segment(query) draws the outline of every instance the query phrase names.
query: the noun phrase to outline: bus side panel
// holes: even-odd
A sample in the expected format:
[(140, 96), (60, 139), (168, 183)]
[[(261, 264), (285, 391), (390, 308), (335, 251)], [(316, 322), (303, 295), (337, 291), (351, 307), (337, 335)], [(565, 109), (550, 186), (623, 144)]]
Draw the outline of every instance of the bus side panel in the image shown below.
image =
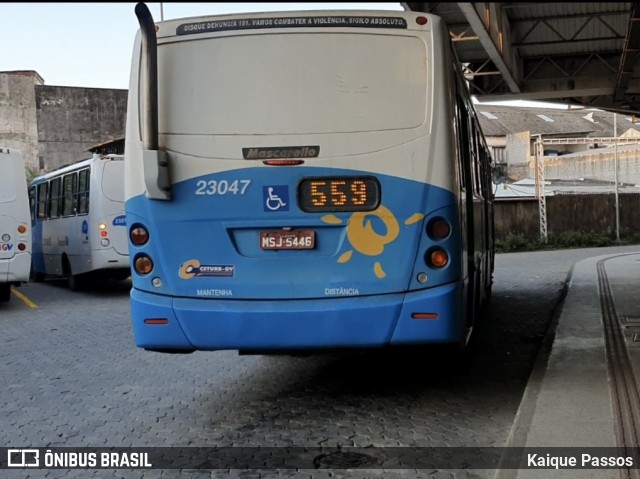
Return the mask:
[[(126, 236), (126, 218), (124, 210), (124, 169), (121, 155), (111, 155), (95, 156), (34, 179), (33, 187), (59, 178), (63, 180), (78, 172), (71, 210), (68, 202), (55, 213), (51, 211), (50, 198), (38, 198), (38, 188), (34, 196), (34, 217), (36, 221), (33, 229), (34, 249), (34, 271), (43, 274), (59, 276), (74, 276), (98, 270), (113, 270), (108, 273), (116, 279), (127, 277), (129, 272), (128, 245)], [(80, 190), (80, 177), (84, 186)], [(69, 195), (60, 198), (68, 201)]]
[(65, 227), (67, 235), (69, 239), (66, 253), (69, 259), (71, 270), (73, 274), (81, 274), (91, 269), (91, 260), (87, 246), (87, 241), (83, 232), (85, 228), (84, 224), (88, 217), (84, 215), (65, 218)]

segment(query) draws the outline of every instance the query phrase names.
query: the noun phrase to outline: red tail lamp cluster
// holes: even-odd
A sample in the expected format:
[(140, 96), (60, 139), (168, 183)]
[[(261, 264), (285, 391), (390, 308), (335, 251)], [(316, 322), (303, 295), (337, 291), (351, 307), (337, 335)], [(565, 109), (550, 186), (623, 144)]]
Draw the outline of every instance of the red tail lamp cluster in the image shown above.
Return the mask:
[(100, 229), (101, 244), (104, 248), (110, 245), (110, 240), (107, 238), (108, 236), (107, 224), (102, 222), (98, 225), (99, 231)]
[(149, 236), (147, 229), (141, 225), (133, 225), (130, 231), (130, 239), (133, 244), (137, 246), (142, 246), (148, 242)]
[(450, 224), (446, 219), (442, 218), (435, 218), (429, 222), (427, 228), (427, 233), (432, 240), (439, 241), (446, 239), (451, 233), (451, 228)]
[[(135, 272), (141, 275), (146, 275), (152, 272), (154, 267), (154, 263), (150, 256), (144, 253), (140, 253), (135, 256), (133, 264)], [(141, 224), (133, 224), (129, 232), (129, 236), (131, 243), (135, 246), (144, 246), (149, 240), (149, 234), (147, 229)]]
[[(451, 225), (448, 220), (442, 217), (437, 217), (432, 219), (427, 223), (426, 230), (427, 237), (435, 243), (426, 251), (424, 258), (425, 263), (429, 268), (436, 269), (441, 269), (448, 265), (450, 261), (448, 252), (442, 242), (451, 236)], [(436, 311), (416, 311), (411, 314), (411, 318), (415, 320), (438, 320), (440, 317), (440, 313)], [(429, 275), (425, 272), (420, 272), (416, 278), (419, 283), (426, 284), (429, 280)]]
[[(445, 240), (451, 235), (451, 224), (445, 218), (437, 217), (430, 221), (427, 226), (427, 234), (432, 241), (439, 242)], [(436, 246), (427, 250), (425, 261), (428, 266), (439, 269), (445, 267), (449, 262), (449, 255), (445, 248), (441, 246)]]
[[(27, 231), (27, 226), (24, 224), (19, 224), (17, 228), (18, 233), (21, 234), (25, 234)], [(21, 252), (26, 250), (27, 249), (27, 245), (23, 242), (19, 242), (17, 246), (17, 249)], [(10, 240), (10, 237), (8, 234), (9, 238)], [(4, 236), (3, 239), (4, 241)]]

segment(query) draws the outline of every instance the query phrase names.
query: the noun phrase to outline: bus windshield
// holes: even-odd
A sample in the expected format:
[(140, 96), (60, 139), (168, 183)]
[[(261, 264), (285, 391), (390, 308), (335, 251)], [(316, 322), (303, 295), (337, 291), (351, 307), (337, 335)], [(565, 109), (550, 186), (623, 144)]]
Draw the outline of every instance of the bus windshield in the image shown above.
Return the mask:
[[(251, 34), (194, 41), (177, 41), (160, 46), (158, 54), (159, 66), (160, 134), (217, 135), (320, 134), (410, 129), (418, 127), (425, 122), (427, 71), (426, 45), (423, 40), (413, 36), (358, 33), (310, 33)], [(190, 81), (180, 81), (188, 70)], [(273, 65), (289, 65), (284, 70)]]

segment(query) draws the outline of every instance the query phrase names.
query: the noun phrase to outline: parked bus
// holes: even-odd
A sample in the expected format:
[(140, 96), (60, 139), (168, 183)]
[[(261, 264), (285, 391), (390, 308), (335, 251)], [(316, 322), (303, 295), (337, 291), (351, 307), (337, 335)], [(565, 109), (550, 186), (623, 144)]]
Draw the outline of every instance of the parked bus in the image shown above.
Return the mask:
[(0, 293), (0, 301), (9, 301), (11, 294), (11, 286), (18, 286), (28, 281), (30, 272), (32, 247), (29, 214), (29, 203), (25, 165), (21, 151), (13, 148), (0, 148)]
[(298, 353), (333, 348), (369, 348), (436, 343), (466, 346), (479, 309), (491, 292), (494, 252), (490, 156), (447, 30), (440, 18), (425, 13), (386, 11), (325, 11), (244, 14), (176, 19), (155, 23), (144, 3), (135, 8), (141, 26), (134, 44), (126, 133), (125, 209), (127, 214), (132, 275), (131, 310), (136, 345), (144, 349), (165, 352), (232, 349), (245, 353)]
[(88, 279), (108, 278), (118, 280), (126, 279), (130, 274), (124, 203), (124, 163), (122, 155), (94, 155), (90, 158), (57, 169), (34, 179), (31, 184), (33, 235), (33, 279), (37, 281), (49, 276), (68, 278), (69, 289), (76, 290)]

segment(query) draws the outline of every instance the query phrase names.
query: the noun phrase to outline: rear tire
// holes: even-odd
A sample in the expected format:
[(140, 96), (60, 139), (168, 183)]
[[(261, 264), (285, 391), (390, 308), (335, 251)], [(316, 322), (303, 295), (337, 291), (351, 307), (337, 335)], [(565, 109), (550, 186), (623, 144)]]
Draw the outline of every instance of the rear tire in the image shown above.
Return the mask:
[(63, 261), (63, 268), (64, 274), (67, 278), (67, 282), (68, 288), (72, 291), (76, 292), (81, 290), (81, 286), (82, 280), (80, 275), (74, 275), (68, 258), (65, 257)]
[(8, 284), (4, 284), (0, 285), (0, 302), (6, 302), (10, 301), (11, 293), (11, 286)]

